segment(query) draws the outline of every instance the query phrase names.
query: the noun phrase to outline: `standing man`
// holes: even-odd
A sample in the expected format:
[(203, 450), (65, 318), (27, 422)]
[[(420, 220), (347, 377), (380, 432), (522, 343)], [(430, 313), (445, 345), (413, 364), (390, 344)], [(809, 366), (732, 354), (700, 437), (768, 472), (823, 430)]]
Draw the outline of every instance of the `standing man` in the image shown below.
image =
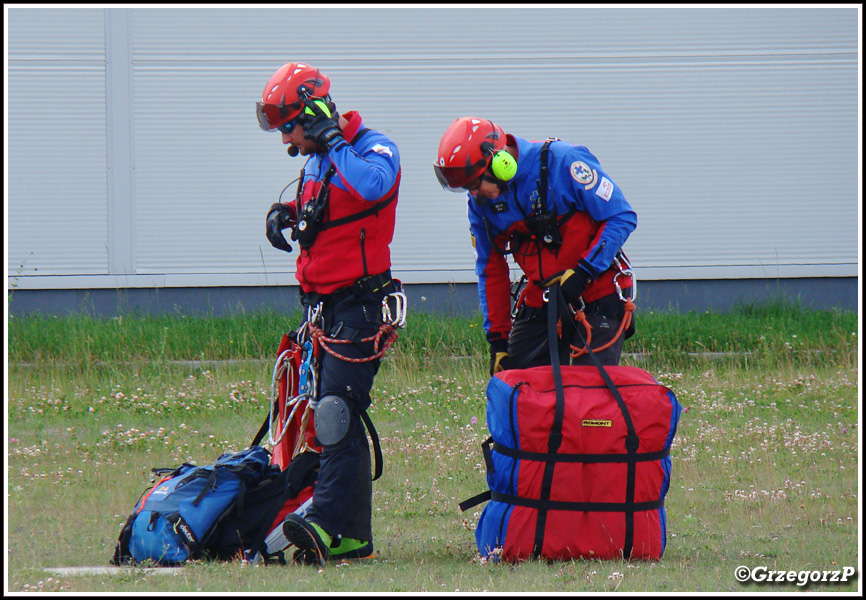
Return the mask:
[(371, 471), (369, 447), (362, 416), (371, 403), (370, 392), (381, 361), (378, 340), (372, 341), (383, 322), (383, 298), (401, 288), (399, 282), (391, 279), (389, 245), (394, 234), (396, 204), (401, 173), (398, 148), (386, 135), (365, 127), (358, 112), (338, 113), (329, 95), (330, 79), (316, 67), (301, 63), (289, 63), (280, 68), (267, 82), (257, 109), (258, 122), (264, 131), (279, 130), (290, 156), (305, 156), (294, 201), (273, 204), (266, 217), (266, 236), (274, 247), (291, 253), (292, 248), (282, 231), (291, 227), (291, 238), (300, 246), (296, 275), (306, 316), (302, 325), (319, 330), (332, 340), (349, 341), (333, 345), (340, 357), (321, 351), (314, 418), (316, 435), (322, 446), (319, 472), (312, 505), (305, 519), (293, 514), (283, 523), (284, 534), (296, 547), (295, 562), (323, 565), (328, 559), (365, 558), (373, 556)]
[[(572, 326), (562, 322), (559, 350), (561, 364), (592, 364), (581, 337), (605, 365), (618, 365), (623, 340), (633, 334), (632, 275), (621, 248), (636, 226), (638, 218), (621, 191), (587, 148), (556, 140), (533, 142), (505, 133), (501, 127), (484, 118), (464, 117), (453, 122), (441, 139), (434, 169), (441, 186), (451, 191), (468, 192), (468, 217), (475, 254), (480, 304), (491, 355), (490, 375), (509, 368), (520, 369), (549, 364), (546, 289), (557, 282), (578, 321)], [(513, 306), (507, 254), (511, 254), (528, 281)]]

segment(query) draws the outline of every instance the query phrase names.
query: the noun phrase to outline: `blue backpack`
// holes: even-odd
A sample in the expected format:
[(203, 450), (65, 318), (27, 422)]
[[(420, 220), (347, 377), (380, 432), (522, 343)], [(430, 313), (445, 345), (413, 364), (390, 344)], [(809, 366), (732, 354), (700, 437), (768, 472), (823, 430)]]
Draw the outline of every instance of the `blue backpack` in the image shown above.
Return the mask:
[[(201, 466), (185, 463), (174, 469), (152, 468), (157, 475), (164, 475), (139, 501), (121, 530), (112, 564), (139, 563), (148, 560), (160, 565), (174, 565), (211, 554), (223, 554), (250, 549), (261, 543), (284, 499), (296, 495), (302, 485), (310, 482), (293, 481), (290, 473), (270, 464), (270, 454), (263, 447), (253, 446), (240, 452), (222, 454), (213, 465)], [(236, 526), (243, 523), (245, 534), (239, 534)], [(310, 465), (309, 473), (318, 465)]]

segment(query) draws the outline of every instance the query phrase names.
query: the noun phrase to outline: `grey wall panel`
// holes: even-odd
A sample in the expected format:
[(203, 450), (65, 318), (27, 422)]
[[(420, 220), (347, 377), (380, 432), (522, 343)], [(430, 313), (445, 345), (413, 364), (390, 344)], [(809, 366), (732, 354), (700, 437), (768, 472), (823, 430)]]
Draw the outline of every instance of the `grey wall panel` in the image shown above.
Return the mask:
[(8, 12), (9, 48), (7, 70), (8, 113), (6, 122), (7, 266), (13, 285), (33, 274), (56, 276), (104, 274), (108, 268), (106, 186), (106, 117), (104, 31), (104, 10), (68, 10), (16, 9)]
[[(538, 140), (552, 135), (590, 148), (639, 212), (639, 227), (625, 246), (644, 279), (856, 276), (858, 267), (858, 8), (711, 7), (663, 8), (553, 6), (537, 8), (361, 7), (317, 8), (334, 35), (296, 35), (299, 10), (284, 5), (252, 8), (105, 8), (106, 19), (121, 14), (128, 23), (128, 56), (111, 53), (108, 64), (129, 69), (129, 93), (119, 114), (128, 114), (130, 207), (109, 223), (128, 215), (132, 260), (110, 263), (123, 285), (262, 285), (294, 282), (294, 257), (272, 249), (263, 236), (263, 214), (301, 167), (303, 158), (288, 159), (277, 135), (258, 130), (252, 108), (270, 74), (286, 61), (307, 60), (331, 76), (333, 96), (340, 110), (359, 110), (367, 125), (389, 134), (401, 150), (403, 178), (392, 256), (395, 271), (408, 283), (475, 281), (463, 197), (440, 190), (430, 168), (442, 133), (456, 116), (474, 115), (490, 118), (518, 136)], [(49, 65), (50, 53), (31, 41), (36, 21), (10, 19), (10, 64), (30, 78)], [(79, 9), (80, 32), (63, 31), (51, 43), (73, 55), (98, 57), (101, 10)], [(85, 256), (102, 238), (84, 228), (85, 246), (64, 249), (61, 260), (83, 264), (77, 272), (99, 274)], [(54, 158), (59, 167), (80, 173), (79, 163), (96, 164), (105, 157), (89, 148)], [(40, 142), (22, 129), (9, 134), (21, 162), (34, 161)], [(24, 111), (22, 80), (10, 78), (10, 116)], [(13, 172), (10, 180), (10, 204), (18, 204), (31, 178)], [(39, 260), (40, 273), (53, 272), (63, 265), (50, 256)], [(81, 97), (79, 111), (100, 111), (96, 98)], [(52, 280), (32, 277), (30, 285), (52, 287)]]

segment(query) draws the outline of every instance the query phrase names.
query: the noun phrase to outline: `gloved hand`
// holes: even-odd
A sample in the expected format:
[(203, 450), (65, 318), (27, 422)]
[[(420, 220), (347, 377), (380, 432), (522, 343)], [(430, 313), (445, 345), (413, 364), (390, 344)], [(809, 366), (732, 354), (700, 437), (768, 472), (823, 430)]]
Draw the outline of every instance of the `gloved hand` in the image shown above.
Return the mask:
[(269, 210), (266, 219), (266, 234), (267, 238), (273, 247), (287, 252), (291, 252), (292, 248), (283, 235), (282, 230), (293, 225), (296, 219), (293, 208), (289, 205), (285, 205), (280, 203), (275, 203)]
[(584, 270), (579, 269), (568, 269), (552, 276), (541, 282), (541, 287), (547, 288), (558, 282), (565, 298), (568, 303), (576, 303), (591, 280), (591, 278)]
[(345, 141), (342, 131), (339, 127), (339, 114), (333, 104), (329, 107), (327, 103), (320, 99), (309, 99), (304, 101), (306, 106), (304, 111), (305, 119), (303, 124), (305, 137), (316, 142), (328, 152), (341, 141)]
[(508, 352), (508, 344), (507, 340), (497, 340), (490, 343), (490, 352), (491, 356), (490, 363), (490, 375), (492, 376), (498, 372), (510, 369), (510, 358)]

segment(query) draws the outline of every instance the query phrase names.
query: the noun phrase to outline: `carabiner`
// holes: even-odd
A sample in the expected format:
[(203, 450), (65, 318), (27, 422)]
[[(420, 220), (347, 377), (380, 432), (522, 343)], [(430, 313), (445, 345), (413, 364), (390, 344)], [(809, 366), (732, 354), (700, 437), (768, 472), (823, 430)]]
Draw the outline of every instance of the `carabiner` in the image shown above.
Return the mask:
[(621, 275), (630, 276), (632, 280), (632, 291), (630, 299), (633, 303), (637, 295), (636, 290), (637, 286), (636, 279), (631, 269), (626, 269), (618, 271), (614, 276), (613, 281), (615, 288), (620, 300), (626, 303), (628, 299), (624, 297), (622, 289), (617, 280)]
[[(382, 316), (383, 322), (399, 328), (405, 328), (406, 326), (408, 299), (402, 291), (397, 291), (384, 296), (382, 300)], [(393, 313), (391, 308), (390, 301), (393, 297), (394, 303), (394, 308)]]

